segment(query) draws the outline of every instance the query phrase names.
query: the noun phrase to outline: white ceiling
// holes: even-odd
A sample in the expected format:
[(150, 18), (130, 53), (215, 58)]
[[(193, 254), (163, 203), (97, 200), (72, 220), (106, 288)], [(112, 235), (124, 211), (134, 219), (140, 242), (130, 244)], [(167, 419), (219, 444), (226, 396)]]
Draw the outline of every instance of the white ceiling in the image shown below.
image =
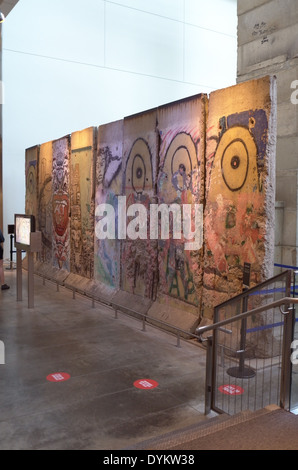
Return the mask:
[(18, 0), (3, 0), (1, 1), (0, 2), (0, 9), (2, 13), (3, 13), (6, 17), (18, 2)]

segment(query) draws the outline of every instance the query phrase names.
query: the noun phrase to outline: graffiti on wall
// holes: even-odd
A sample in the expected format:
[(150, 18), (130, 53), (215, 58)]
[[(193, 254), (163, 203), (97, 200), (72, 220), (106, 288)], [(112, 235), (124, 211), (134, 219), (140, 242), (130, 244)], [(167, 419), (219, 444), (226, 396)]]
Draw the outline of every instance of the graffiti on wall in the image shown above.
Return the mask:
[[(157, 187), (157, 193), (160, 204), (178, 204), (182, 211), (182, 206), (187, 204), (193, 209), (195, 204), (203, 203), (204, 186), (204, 99), (200, 97), (196, 100), (192, 100), (176, 106), (161, 108), (159, 114), (160, 146), (159, 154), (160, 164)], [(195, 305), (199, 305), (202, 280), (202, 249), (197, 252), (184, 250), (185, 240), (183, 236), (178, 239), (173, 239), (173, 228), (169, 240), (159, 239), (159, 291)], [(173, 115), (178, 117), (173, 119)]]
[(218, 117), (216, 124), (209, 128), (207, 134), (208, 149), (207, 156), (206, 205), (204, 221), (205, 225), (205, 238), (204, 301), (205, 305), (213, 305), (241, 292), (242, 287), (244, 263), (250, 263), (252, 272), (251, 281), (255, 285), (263, 280), (263, 273), (262, 269), (266, 254), (266, 240), (269, 236), (266, 209), (266, 200), (268, 188), (268, 164), (267, 153), (269, 125), (267, 109), (252, 108)]
[(70, 212), (70, 199), (69, 195), (70, 187), (70, 170), (69, 166), (70, 162), (70, 137), (65, 137), (53, 142), (53, 147), (52, 200), (53, 222), (53, 237), (52, 241), (53, 251), (53, 265), (55, 267), (69, 271), (70, 267), (70, 220), (69, 216)]
[(70, 195), (71, 214), (70, 227), (70, 272), (80, 275), (89, 279), (93, 277), (94, 251), (94, 185), (93, 162), (93, 145), (80, 148), (75, 148), (71, 150), (70, 178), (71, 178)]
[[(140, 204), (145, 207), (148, 215), (146, 224), (148, 229), (149, 221), (149, 204), (155, 200), (156, 192), (156, 183), (157, 147), (156, 120), (156, 113), (153, 111), (149, 113), (128, 119), (124, 122), (125, 142), (124, 154), (123, 193), (126, 198), (126, 214), (132, 204)], [(138, 238), (134, 240), (127, 238), (122, 244), (121, 262), (122, 266), (121, 286), (125, 291), (146, 297), (150, 299), (155, 299), (158, 279), (157, 250), (157, 240), (152, 240), (148, 237), (146, 240)], [(130, 224), (136, 224), (136, 233), (138, 230), (138, 218), (136, 214), (127, 217), (127, 227)]]
[(53, 216), (52, 205), (52, 168), (53, 164), (52, 159), (52, 141), (41, 145), (40, 147), (38, 171), (38, 226), (42, 236), (42, 249), (41, 253), (38, 253), (38, 259), (42, 262), (52, 263), (52, 220)]
[[(117, 196), (121, 194), (122, 168), (122, 148), (123, 124), (121, 120), (108, 126), (100, 126), (98, 133), (98, 148), (96, 162), (96, 185), (95, 206), (102, 204), (109, 204), (114, 208), (116, 221), (117, 226), (118, 212)], [(120, 243), (117, 237), (114, 239), (98, 239), (95, 235), (95, 255), (94, 259), (95, 269), (94, 275), (95, 279), (113, 288), (119, 288), (120, 282)], [(96, 215), (95, 223), (99, 222)]]

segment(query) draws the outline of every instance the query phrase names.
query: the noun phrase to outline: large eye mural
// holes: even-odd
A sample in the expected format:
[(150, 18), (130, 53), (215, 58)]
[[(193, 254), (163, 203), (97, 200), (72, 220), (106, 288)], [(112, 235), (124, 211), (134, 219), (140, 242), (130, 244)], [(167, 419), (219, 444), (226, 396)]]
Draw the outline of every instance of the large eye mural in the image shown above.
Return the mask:
[(153, 187), (152, 166), (152, 157), (149, 145), (143, 138), (138, 138), (133, 144), (128, 157), (125, 173), (125, 194), (136, 199), (143, 200), (148, 197), (148, 193), (152, 192)]
[[(158, 275), (157, 260), (157, 240), (151, 240), (149, 230), (149, 217), (150, 205), (155, 195), (155, 179), (154, 174), (156, 166), (157, 147), (156, 128), (156, 112), (154, 111), (126, 119), (124, 123), (124, 178), (123, 195), (126, 196), (126, 203), (127, 211), (132, 204), (139, 204), (143, 205), (147, 214), (147, 221), (142, 220), (143, 224), (147, 225), (147, 235), (146, 239), (137, 238), (133, 240), (128, 237), (122, 241), (121, 266), (122, 266), (121, 285), (122, 289), (128, 292), (140, 295), (149, 299), (155, 299), (156, 293)], [(126, 217), (127, 226), (139, 216), (135, 217)]]
[[(272, 230), (266, 221), (272, 206), (268, 202), (268, 185), (264, 184), (268, 178), (270, 161), (268, 148), (270, 107), (266, 109), (253, 109), (232, 113), (226, 116), (218, 116), (216, 123), (215, 118), (216, 114), (214, 110), (217, 105), (219, 110), (221, 102), (215, 102), (216, 91), (210, 106), (211, 112), (210, 121), (207, 125), (207, 173), (206, 202), (204, 222), (205, 246), (205, 266), (204, 279), (203, 302), (206, 314), (211, 314), (213, 306), (242, 291), (243, 268), (245, 263), (249, 263), (251, 267), (251, 282), (255, 284), (263, 280), (268, 239)], [(229, 103), (233, 101), (229, 95)], [(264, 98), (260, 98), (260, 105)]]
[[(177, 204), (180, 208), (181, 221), (183, 217), (183, 210), (184, 204), (193, 209), (195, 204), (203, 203), (204, 191), (204, 154), (204, 105), (199, 97), (160, 109), (159, 123), (160, 131), (160, 168), (158, 178), (158, 192), (159, 204), (163, 203), (168, 205)], [(159, 239), (159, 288), (161, 295), (169, 296), (183, 302), (184, 308), (189, 304), (196, 306), (200, 305), (202, 277), (202, 250), (190, 251), (185, 249), (185, 241), (182, 225), (180, 239), (175, 239), (171, 231), (168, 240)], [(173, 116), (178, 120), (173, 122)], [(192, 212), (192, 222), (195, 216)]]
[(222, 177), (225, 184), (230, 191), (235, 192), (242, 190), (246, 186), (251, 187), (253, 190), (257, 184), (257, 149), (255, 141), (249, 130), (241, 127), (235, 127), (226, 131), (220, 141), (216, 153), (216, 160), (219, 160), (217, 164), (221, 166)]
[(187, 203), (187, 201), (191, 202), (193, 196), (199, 189), (198, 183), (199, 169), (199, 163), (197, 157), (197, 146), (190, 134), (183, 132), (179, 132), (170, 143), (166, 153), (162, 170), (159, 176), (159, 181), (158, 185), (159, 189), (159, 196), (163, 203), (183, 202)]
[[(169, 205), (175, 203), (180, 205), (181, 209), (181, 221), (183, 213), (182, 205), (195, 203), (200, 192), (198, 150), (197, 145), (190, 134), (186, 132), (178, 132), (170, 142), (165, 155), (164, 162), (161, 168), (158, 181), (158, 194), (160, 203), (165, 203)], [(192, 265), (195, 258), (190, 256), (190, 253), (184, 250), (184, 242), (182, 231), (180, 240), (174, 240), (170, 233), (170, 240), (159, 240), (160, 275), (161, 288), (164, 293), (190, 303), (198, 305), (198, 301), (193, 272)]]

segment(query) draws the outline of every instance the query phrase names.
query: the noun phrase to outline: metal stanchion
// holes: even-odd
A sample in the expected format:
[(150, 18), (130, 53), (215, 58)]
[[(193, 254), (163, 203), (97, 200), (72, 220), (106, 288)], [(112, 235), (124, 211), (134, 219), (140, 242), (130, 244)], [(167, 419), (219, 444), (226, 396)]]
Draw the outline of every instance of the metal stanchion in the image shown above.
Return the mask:
[[(240, 343), (240, 350), (236, 352), (240, 355), (239, 362), (239, 366), (232, 367), (227, 370), (227, 374), (233, 377), (240, 378), (253, 378), (256, 374), (254, 370), (249, 367), (245, 367), (245, 358), (246, 340), (247, 318), (243, 318), (241, 322)], [(244, 267), (243, 293), (248, 289), (250, 282), (250, 264), (245, 262)], [(248, 297), (247, 295), (243, 297), (242, 308), (242, 313), (247, 312), (248, 308)]]
[(211, 410), (212, 398), (212, 378), (213, 356), (213, 337), (211, 334), (207, 339), (206, 363), (206, 368), (205, 389), (205, 415), (209, 414)]

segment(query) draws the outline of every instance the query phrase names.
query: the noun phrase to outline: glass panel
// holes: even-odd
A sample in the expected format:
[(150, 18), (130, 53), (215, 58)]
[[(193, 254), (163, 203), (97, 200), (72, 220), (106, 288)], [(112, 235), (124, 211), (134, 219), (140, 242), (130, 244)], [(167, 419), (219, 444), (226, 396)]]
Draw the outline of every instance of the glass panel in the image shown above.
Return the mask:
[[(225, 325), (224, 330), (216, 331), (214, 345), (214, 365), (213, 410), (221, 411), (231, 415), (246, 410), (256, 410), (272, 404), (280, 405), (281, 370), (284, 322), (284, 316), (278, 307), (255, 313), (244, 319)], [(217, 307), (215, 311), (215, 322), (234, 317), (245, 311), (255, 309), (269, 304), (279, 299), (289, 295), (289, 277), (287, 273), (282, 274)]]

